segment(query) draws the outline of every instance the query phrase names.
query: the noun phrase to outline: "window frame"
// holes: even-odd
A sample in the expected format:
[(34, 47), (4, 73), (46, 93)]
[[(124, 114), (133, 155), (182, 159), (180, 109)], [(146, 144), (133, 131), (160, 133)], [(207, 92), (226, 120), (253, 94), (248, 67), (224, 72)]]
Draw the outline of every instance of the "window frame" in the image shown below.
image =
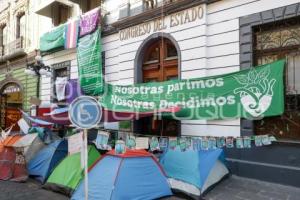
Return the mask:
[[(298, 38), (299, 43), (297, 44), (285, 46), (281, 46), (273, 48), (267, 48), (263, 49), (263, 43), (259, 50), (257, 46), (258, 45), (257, 36), (259, 32), (264, 33), (273, 32), (279, 31), (280, 35), (281, 33), (289, 28), (299, 28), (300, 33), (300, 17), (297, 17), (286, 20), (283, 20), (279, 22), (275, 22), (267, 24), (263, 24), (253, 27), (253, 31), (252, 35), (253, 41), (253, 61), (254, 65), (265, 64), (258, 61), (265, 56), (276, 56), (276, 59), (287, 59), (291, 54), (298, 53), (297, 55), (300, 55), (299, 48), (300, 50), (300, 34)], [(288, 116), (292, 116), (297, 113), (299, 116), (300, 111), (296, 104), (295, 110), (288, 110), (288, 100), (294, 95), (287, 92), (288, 83), (287, 76), (288, 70), (288, 65), (286, 66), (284, 74), (284, 84), (285, 112), (280, 116), (271, 117), (265, 118), (261, 120), (256, 120), (254, 123), (254, 134), (257, 135), (263, 134), (263, 130), (267, 128), (272, 124), (276, 128), (268, 130), (273, 132), (281, 140), (300, 140), (300, 136), (298, 132), (294, 132), (296, 129), (292, 125)], [(283, 44), (282, 37), (281, 35), (280, 39), (279, 44)], [(300, 94), (295, 94), (297, 100), (299, 98)], [(297, 66), (300, 68), (300, 61)], [(284, 127), (288, 130), (283, 130)], [(298, 119), (296, 117), (293, 121)], [(287, 65), (290, 63), (285, 63)], [(283, 126), (286, 125), (286, 127)]]
[(58, 101), (56, 97), (56, 93), (55, 84), (56, 78), (58, 77), (57, 75), (57, 71), (60, 70), (66, 70), (67, 75), (67, 79), (70, 80), (70, 75), (71, 75), (70, 71), (71, 67), (71, 60), (67, 60), (69, 61), (65, 61), (58, 63), (56, 63), (51, 66), (52, 70), (52, 74), (51, 81), (52, 85), (51, 98), (51, 102), (56, 104), (61, 105), (63, 106), (67, 104), (66, 101), (67, 100)]
[[(17, 14), (16, 19), (16, 39), (20, 39), (18, 38), (22, 37), (21, 32), (21, 20), (24, 16), (25, 21), (25, 25), (26, 23), (25, 12), (21, 12)], [(25, 34), (25, 29), (24, 32)]]

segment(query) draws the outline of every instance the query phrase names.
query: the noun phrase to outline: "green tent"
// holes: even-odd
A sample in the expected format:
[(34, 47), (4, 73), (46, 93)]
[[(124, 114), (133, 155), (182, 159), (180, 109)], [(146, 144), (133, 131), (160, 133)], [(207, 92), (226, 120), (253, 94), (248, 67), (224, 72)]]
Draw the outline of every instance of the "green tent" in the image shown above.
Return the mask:
[[(70, 155), (65, 158), (54, 170), (48, 179), (44, 187), (44, 188), (52, 190), (56, 192), (64, 193), (65, 194), (70, 196), (80, 182), (84, 175), (83, 173), (83, 169), (81, 167), (81, 160), (80, 158), (81, 154), (79, 153), (75, 153), (77, 154)], [(88, 166), (90, 167), (100, 158), (100, 154), (95, 147), (91, 145), (91, 146), (88, 147)]]

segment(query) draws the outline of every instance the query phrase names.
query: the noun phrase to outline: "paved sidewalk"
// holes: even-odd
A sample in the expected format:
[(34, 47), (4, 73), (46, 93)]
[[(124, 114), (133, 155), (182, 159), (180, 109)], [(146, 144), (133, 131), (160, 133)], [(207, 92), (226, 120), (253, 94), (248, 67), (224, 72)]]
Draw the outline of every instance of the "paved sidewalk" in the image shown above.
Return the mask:
[(219, 184), (211, 191), (205, 196), (205, 200), (300, 200), (300, 188), (293, 187), (270, 183), (251, 179), (242, 178), (235, 176), (231, 176), (231, 177), (223, 181)]
[[(300, 200), (300, 188), (291, 187), (254, 180), (231, 176), (231, 177), (223, 181), (210, 191), (204, 198), (206, 200)], [(33, 180), (30, 180), (26, 183), (18, 183), (7, 181), (0, 181), (0, 200), (66, 200), (70, 199), (65, 196), (43, 189), (42, 189), (40, 184)], [(164, 200), (182, 200), (185, 198), (173, 197), (169, 197)]]
[(17, 183), (9, 181), (0, 181), (0, 200), (68, 200), (68, 198), (63, 195), (42, 189), (40, 184), (39, 183), (35, 181), (30, 179), (28, 182), (24, 183)]

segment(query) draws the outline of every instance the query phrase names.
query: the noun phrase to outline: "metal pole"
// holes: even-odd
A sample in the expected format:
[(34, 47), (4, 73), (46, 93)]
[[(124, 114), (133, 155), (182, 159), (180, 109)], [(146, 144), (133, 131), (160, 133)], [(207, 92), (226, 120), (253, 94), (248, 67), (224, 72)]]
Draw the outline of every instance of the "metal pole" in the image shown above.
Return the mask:
[(88, 153), (87, 146), (88, 148), (87, 142), (88, 144), (87, 137), (87, 133), (88, 135), (87, 131), (88, 133), (87, 129), (84, 129), (84, 165), (85, 177), (84, 175), (85, 179), (85, 200), (88, 200)]

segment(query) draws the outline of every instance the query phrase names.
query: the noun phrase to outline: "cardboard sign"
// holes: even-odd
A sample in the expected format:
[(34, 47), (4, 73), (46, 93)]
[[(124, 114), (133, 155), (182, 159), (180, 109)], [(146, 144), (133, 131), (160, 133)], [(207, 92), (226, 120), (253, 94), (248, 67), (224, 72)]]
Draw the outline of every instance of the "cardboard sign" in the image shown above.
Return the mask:
[(137, 137), (135, 143), (136, 141), (136, 149), (148, 149), (149, 147), (149, 138), (145, 137)]
[(38, 106), (40, 106), (41, 102), (41, 100), (40, 99), (35, 97), (31, 97), (29, 101), (30, 103), (30, 104)]
[(95, 143), (95, 144), (98, 149), (105, 150), (109, 150), (112, 148), (108, 145), (108, 141), (109, 139), (110, 133), (102, 131), (99, 131), (97, 135), (97, 137)]
[(18, 121), (18, 124), (22, 132), (25, 132), (23, 133), (28, 134), (28, 132), (30, 128), (30, 127), (26, 121), (22, 118)]
[(83, 134), (81, 131), (80, 133), (73, 135), (68, 138), (68, 151), (69, 155), (75, 154), (76, 153), (81, 152), (83, 136)]

